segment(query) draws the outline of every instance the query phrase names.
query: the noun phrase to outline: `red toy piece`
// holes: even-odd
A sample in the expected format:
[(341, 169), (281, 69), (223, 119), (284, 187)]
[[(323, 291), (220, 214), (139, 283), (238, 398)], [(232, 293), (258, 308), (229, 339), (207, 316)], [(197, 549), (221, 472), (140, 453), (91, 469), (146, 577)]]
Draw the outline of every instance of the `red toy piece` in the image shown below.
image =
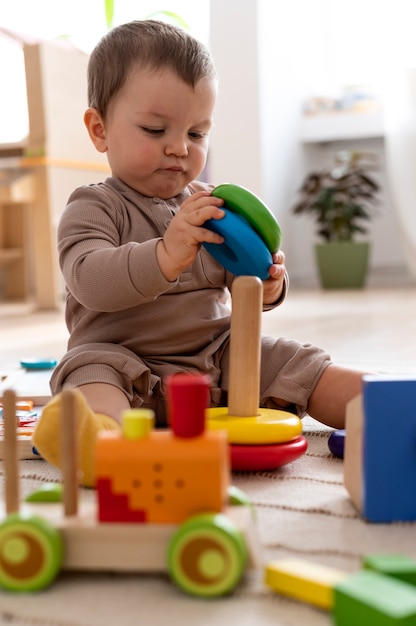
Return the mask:
[(263, 471), (277, 468), (294, 461), (305, 453), (307, 449), (307, 441), (303, 435), (293, 440), (285, 443), (270, 445), (231, 445), (231, 465), (233, 470), (238, 471)]

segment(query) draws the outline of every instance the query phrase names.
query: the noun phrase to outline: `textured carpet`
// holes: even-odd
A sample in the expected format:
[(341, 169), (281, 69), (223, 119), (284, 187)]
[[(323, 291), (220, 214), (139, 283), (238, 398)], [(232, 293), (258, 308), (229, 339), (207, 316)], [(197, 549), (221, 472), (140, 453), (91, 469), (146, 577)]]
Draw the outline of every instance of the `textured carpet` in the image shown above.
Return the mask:
[[(62, 573), (49, 590), (32, 595), (15, 595), (0, 591), (0, 623), (27, 626), (161, 626), (173, 624), (229, 626), (234, 623), (243, 626), (325, 626), (332, 623), (330, 615), (323, 611), (276, 595), (263, 584), (263, 568), (247, 574), (232, 596), (223, 599), (203, 600), (187, 597), (169, 581), (167, 575)], [(331, 431), (309, 418), (304, 419), (304, 433), (308, 440), (308, 451), (303, 457), (284, 467), (270, 472), (235, 473), (232, 481), (249, 495), (257, 510), (258, 530), (263, 550), (261, 557), (263, 563), (276, 558), (296, 556), (351, 572), (359, 569), (362, 555), (378, 552), (404, 552), (416, 558), (416, 524), (408, 523), (381, 525), (368, 524), (357, 515), (343, 485), (343, 462), (332, 456), (326, 442)], [(21, 461), (20, 468), (22, 497), (46, 481), (60, 481), (60, 474), (41, 460)], [(84, 497), (91, 498), (95, 493), (91, 490), (82, 490)]]

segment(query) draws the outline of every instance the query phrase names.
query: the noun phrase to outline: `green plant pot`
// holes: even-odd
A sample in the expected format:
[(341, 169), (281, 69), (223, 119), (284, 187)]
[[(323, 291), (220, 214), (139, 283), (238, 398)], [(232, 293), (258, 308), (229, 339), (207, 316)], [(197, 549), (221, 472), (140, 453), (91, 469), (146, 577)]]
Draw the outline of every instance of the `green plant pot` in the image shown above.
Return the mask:
[(328, 242), (330, 243), (317, 244), (315, 249), (319, 273), (322, 287), (326, 289), (354, 289), (361, 288), (365, 285), (368, 269), (370, 246), (369, 242)]

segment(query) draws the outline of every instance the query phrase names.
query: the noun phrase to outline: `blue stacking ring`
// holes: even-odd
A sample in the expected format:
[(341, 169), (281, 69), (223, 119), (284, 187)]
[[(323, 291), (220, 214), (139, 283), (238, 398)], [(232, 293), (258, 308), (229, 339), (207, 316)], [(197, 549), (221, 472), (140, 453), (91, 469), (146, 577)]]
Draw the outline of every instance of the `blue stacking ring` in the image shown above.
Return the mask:
[(204, 223), (204, 227), (224, 237), (224, 242), (219, 244), (204, 242), (203, 245), (212, 256), (227, 270), (237, 276), (243, 275), (256, 276), (263, 280), (269, 279), (269, 269), (273, 262), (271, 253), (262, 239), (253, 229), (246, 219), (224, 207), (225, 216), (219, 220), (211, 219)]

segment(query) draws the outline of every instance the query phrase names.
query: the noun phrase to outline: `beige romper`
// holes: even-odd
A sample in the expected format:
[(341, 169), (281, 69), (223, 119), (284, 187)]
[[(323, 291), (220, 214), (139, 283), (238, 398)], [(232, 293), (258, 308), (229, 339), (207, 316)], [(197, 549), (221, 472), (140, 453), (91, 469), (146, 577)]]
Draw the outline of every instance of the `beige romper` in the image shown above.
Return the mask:
[[(51, 390), (55, 395), (66, 384), (77, 386), (89, 383), (107, 383), (122, 389), (133, 407), (147, 406), (155, 409), (159, 425), (165, 424), (163, 378), (174, 371), (207, 372), (212, 379), (211, 402), (213, 406), (227, 404), (230, 312), (229, 291), (234, 277), (215, 261), (203, 247), (192, 264), (173, 282), (166, 281), (156, 260), (156, 246), (174, 215), (189, 195), (203, 189), (210, 191), (213, 187), (196, 181), (177, 197), (167, 200), (145, 197), (115, 178), (108, 178), (105, 182), (77, 188), (70, 197), (58, 227), (58, 247), (60, 263), (66, 285), (66, 321), (70, 334), (68, 350), (54, 371), (51, 381)], [(321, 375), (330, 362), (330, 356), (318, 347), (288, 339), (263, 336), (260, 394), (260, 405), (279, 408), (275, 398), (282, 398), (293, 405), (293, 410), (301, 417), (305, 412), (309, 397)], [(280, 302), (263, 309), (273, 309)]]

